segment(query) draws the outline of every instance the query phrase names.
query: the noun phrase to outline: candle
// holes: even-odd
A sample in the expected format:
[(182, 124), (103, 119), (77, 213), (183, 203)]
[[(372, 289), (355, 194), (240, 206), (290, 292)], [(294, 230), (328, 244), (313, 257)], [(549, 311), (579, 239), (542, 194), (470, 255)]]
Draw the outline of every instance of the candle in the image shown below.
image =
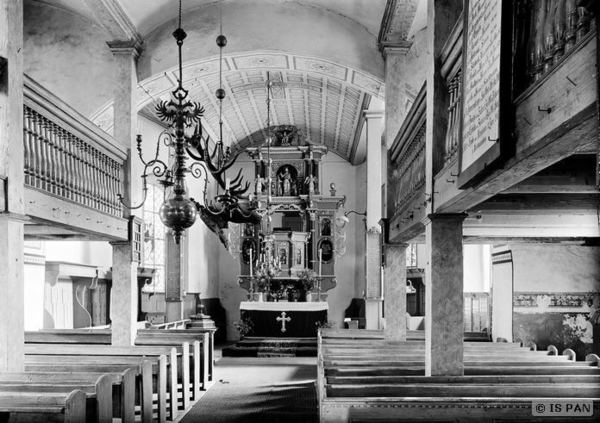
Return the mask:
[(318, 258), (319, 262), (318, 264), (319, 276), (323, 275), (322, 274), (322, 249), (319, 249), (318, 254)]
[(249, 252), (250, 264), (250, 276), (252, 279), (253, 275), (253, 251), (251, 248)]
[(228, 190), (230, 189), (230, 178), (226, 178), (226, 184), (225, 189)]

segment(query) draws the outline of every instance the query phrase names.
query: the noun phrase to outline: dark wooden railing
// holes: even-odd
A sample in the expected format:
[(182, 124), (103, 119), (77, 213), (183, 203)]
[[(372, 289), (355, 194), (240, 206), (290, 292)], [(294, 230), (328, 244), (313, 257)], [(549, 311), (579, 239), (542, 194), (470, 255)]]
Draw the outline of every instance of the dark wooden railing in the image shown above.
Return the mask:
[(458, 156), (459, 143), (461, 136), (462, 93), (463, 29), (463, 17), (461, 15), (442, 51), (440, 57), (442, 65), (441, 70), (441, 74), (445, 81), (448, 89), (448, 123), (444, 147), (443, 157), (444, 167), (456, 160)]
[(127, 156), (126, 150), (107, 134), (34, 81), (25, 76), (24, 95), (24, 117), (23, 128), (25, 184), (57, 196), (114, 216), (121, 217), (123, 213), (116, 194), (122, 192), (123, 166)]
[(587, 33), (595, 28), (596, 23), (587, 9), (578, 5), (579, 0), (516, 0), (514, 4), (514, 21), (515, 81), (515, 91), (517, 95), (539, 80), (553, 68), (563, 56), (571, 51), (583, 40)]
[(424, 191), (426, 171), (425, 161), (426, 129), (426, 85), (424, 84), (405, 120), (390, 150), (391, 167), (390, 172), (390, 203), (391, 207), (389, 215), (395, 216), (406, 211), (413, 201)]

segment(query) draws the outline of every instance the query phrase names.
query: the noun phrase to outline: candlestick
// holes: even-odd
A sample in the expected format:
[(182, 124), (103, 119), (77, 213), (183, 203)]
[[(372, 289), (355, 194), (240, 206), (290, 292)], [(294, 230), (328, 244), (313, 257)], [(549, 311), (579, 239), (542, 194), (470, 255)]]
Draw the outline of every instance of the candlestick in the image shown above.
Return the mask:
[(322, 249), (319, 249), (318, 253), (319, 265), (318, 264), (319, 276), (323, 275), (322, 274)]
[(253, 275), (253, 251), (251, 248), (249, 252), (250, 262), (250, 276), (252, 279)]

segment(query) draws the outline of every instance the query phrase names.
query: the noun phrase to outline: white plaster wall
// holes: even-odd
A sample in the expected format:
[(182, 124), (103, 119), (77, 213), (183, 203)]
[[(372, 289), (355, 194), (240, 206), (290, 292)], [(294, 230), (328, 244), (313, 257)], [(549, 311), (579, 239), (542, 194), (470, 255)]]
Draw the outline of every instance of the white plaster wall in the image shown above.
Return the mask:
[(24, 5), (24, 72), (85, 116), (89, 115), (113, 98), (112, 89), (114, 77), (113, 58), (106, 42), (112, 40), (107, 32), (97, 25), (79, 15), (32, 0), (25, 0)]
[(515, 292), (586, 292), (599, 290), (600, 272), (600, 248), (569, 245), (539, 244), (514, 244), (510, 246), (513, 252), (513, 256), (515, 276)]
[(46, 261), (59, 261), (82, 264), (87, 264), (102, 267), (108, 267), (112, 266), (112, 248), (108, 242), (102, 241), (46, 241), (44, 247), (46, 254)]
[(44, 328), (44, 295), (45, 273), (45, 266), (34, 264), (24, 264), (24, 286), (25, 298), (24, 311), (25, 315), (24, 330), (38, 330)]
[(471, 244), (465, 244), (463, 247), (464, 278), (463, 292), (489, 292), (490, 284), (490, 268), (491, 254), (489, 245)]

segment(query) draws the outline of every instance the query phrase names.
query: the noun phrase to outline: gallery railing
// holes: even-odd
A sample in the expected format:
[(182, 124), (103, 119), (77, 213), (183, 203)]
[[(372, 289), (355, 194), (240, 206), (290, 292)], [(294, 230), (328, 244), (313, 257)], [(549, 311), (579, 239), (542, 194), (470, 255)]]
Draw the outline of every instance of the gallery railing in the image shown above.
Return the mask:
[(23, 128), (25, 184), (51, 194), (118, 217), (122, 217), (122, 211), (116, 194), (122, 192), (123, 166), (127, 156), (126, 150), (117, 144), (114, 139), (30, 78), (25, 77), (24, 90), (24, 117)]
[(408, 213), (403, 219), (409, 219), (411, 211), (409, 209), (413, 201), (423, 192), (425, 187), (426, 167), (425, 162), (426, 128), (426, 85), (424, 84), (405, 120), (390, 150), (390, 196), (389, 203), (392, 207), (388, 215), (394, 217), (401, 213)]
[(444, 47), (440, 56), (442, 65), (441, 70), (441, 74), (445, 81), (448, 91), (448, 123), (444, 146), (443, 157), (443, 161), (444, 167), (453, 162), (457, 159), (460, 139), (462, 104), (462, 97), (463, 33), (463, 19), (462, 15), (458, 18), (457, 23)]
[(596, 23), (588, 9), (578, 5), (580, 0), (517, 0), (514, 4), (514, 38), (515, 94), (518, 95), (545, 75), (559, 62), (561, 58), (573, 50), (585, 37), (589, 32), (594, 30)]

